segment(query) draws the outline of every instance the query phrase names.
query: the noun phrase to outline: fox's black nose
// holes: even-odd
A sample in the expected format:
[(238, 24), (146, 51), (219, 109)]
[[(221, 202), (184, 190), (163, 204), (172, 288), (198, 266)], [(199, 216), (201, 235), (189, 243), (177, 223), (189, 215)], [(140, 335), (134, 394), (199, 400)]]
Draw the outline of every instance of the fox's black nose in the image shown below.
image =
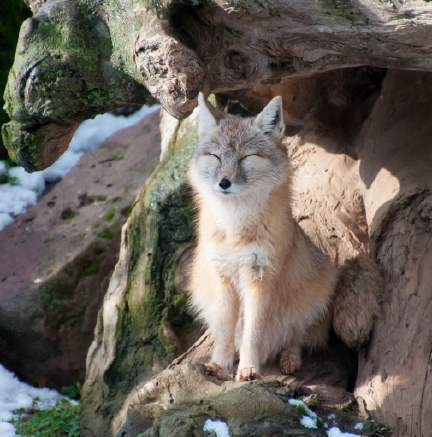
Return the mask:
[(231, 185), (231, 183), (227, 178), (223, 178), (219, 183), (219, 186), (224, 190), (228, 189)]

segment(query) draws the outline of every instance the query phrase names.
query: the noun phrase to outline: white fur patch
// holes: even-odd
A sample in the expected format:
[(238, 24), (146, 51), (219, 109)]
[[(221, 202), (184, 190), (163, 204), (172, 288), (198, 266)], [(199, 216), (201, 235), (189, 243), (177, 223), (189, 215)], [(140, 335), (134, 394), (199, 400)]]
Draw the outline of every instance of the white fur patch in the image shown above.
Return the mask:
[(205, 253), (208, 260), (221, 275), (239, 280), (241, 274), (244, 273), (248, 274), (253, 273), (262, 276), (269, 266), (269, 260), (271, 253), (271, 249), (267, 246), (262, 246), (255, 244), (244, 245), (234, 249), (223, 244), (206, 245)]

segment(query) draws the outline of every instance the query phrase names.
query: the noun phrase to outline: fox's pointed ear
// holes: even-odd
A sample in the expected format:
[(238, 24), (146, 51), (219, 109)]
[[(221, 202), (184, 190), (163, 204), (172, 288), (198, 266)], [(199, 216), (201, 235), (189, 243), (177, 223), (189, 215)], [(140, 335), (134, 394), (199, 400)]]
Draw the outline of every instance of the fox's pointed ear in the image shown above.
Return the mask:
[(285, 126), (283, 116), (282, 100), (281, 96), (277, 96), (273, 98), (257, 116), (254, 121), (254, 125), (264, 133), (270, 135), (279, 140), (281, 140), (284, 136), (285, 130)]
[(198, 96), (198, 127), (199, 139), (202, 140), (211, 136), (214, 131), (217, 127), (217, 121), (215, 117), (211, 111), (209, 105), (201, 91)]

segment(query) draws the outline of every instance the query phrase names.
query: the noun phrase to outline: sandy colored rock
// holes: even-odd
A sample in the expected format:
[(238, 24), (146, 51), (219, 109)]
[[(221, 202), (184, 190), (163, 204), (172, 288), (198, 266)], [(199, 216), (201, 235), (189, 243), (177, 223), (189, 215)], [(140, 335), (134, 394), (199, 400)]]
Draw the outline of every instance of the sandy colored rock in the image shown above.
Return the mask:
[[(171, 435), (181, 436), (204, 435), (203, 426), (207, 419), (220, 420), (227, 424), (231, 436), (267, 436), (280, 435), (303, 436), (326, 436), (326, 427), (334, 423), (346, 432), (355, 431), (354, 426), (359, 422), (364, 423), (363, 435), (374, 435), (381, 431), (381, 435), (388, 435), (380, 424), (365, 421), (353, 411), (345, 411), (341, 408), (330, 407), (325, 401), (290, 377), (277, 377), (266, 376), (262, 380), (246, 383), (236, 383), (232, 381), (222, 382), (207, 376), (203, 366), (190, 364), (173, 365), (143, 386), (139, 387), (134, 402), (129, 405), (121, 426), (117, 431), (113, 429), (113, 435), (125, 437)], [(289, 401), (293, 397), (304, 399), (318, 415), (316, 429), (303, 427), (300, 422), (307, 413), (303, 407), (290, 406)], [(334, 419), (327, 419), (331, 413)]]
[(84, 376), (86, 352), (92, 338), (97, 314), (118, 256), (121, 225), (125, 222), (138, 191), (159, 160), (159, 118), (157, 110), (134, 126), (116, 134), (96, 150), (87, 154), (65, 178), (50, 189), (35, 206), (0, 233), (0, 336), (2, 363), (14, 370), (19, 376), (35, 384), (54, 386), (60, 386), (83, 380)]
[(361, 158), (360, 175), (365, 188), (365, 207), (371, 241), (371, 246), (385, 277), (385, 285), (381, 316), (378, 320), (370, 345), (361, 355), (358, 378), (355, 393), (361, 403), (379, 420), (384, 420), (392, 429), (395, 436), (427, 436), (432, 428), (431, 365), (431, 346), (432, 330), (430, 322), (432, 267), (432, 256), (430, 248), (432, 199), (432, 150), (430, 146), (432, 131), (429, 114), (432, 110), (432, 75), (418, 72), (389, 72), (384, 82), (382, 91), (368, 120), (363, 128), (358, 141), (359, 154)]

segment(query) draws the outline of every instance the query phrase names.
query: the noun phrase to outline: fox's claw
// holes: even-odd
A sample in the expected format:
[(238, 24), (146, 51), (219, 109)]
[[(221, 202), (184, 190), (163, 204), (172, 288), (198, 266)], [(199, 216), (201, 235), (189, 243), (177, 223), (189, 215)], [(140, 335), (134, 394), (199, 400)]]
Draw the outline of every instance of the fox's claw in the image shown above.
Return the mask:
[(259, 378), (259, 376), (255, 367), (247, 367), (239, 369), (238, 370), (236, 377), (236, 381), (249, 381), (254, 380)]
[(207, 375), (215, 377), (220, 380), (227, 380), (232, 379), (232, 377), (229, 372), (229, 371), (223, 368), (217, 364), (213, 362), (210, 363), (206, 365), (205, 364), (206, 373)]

